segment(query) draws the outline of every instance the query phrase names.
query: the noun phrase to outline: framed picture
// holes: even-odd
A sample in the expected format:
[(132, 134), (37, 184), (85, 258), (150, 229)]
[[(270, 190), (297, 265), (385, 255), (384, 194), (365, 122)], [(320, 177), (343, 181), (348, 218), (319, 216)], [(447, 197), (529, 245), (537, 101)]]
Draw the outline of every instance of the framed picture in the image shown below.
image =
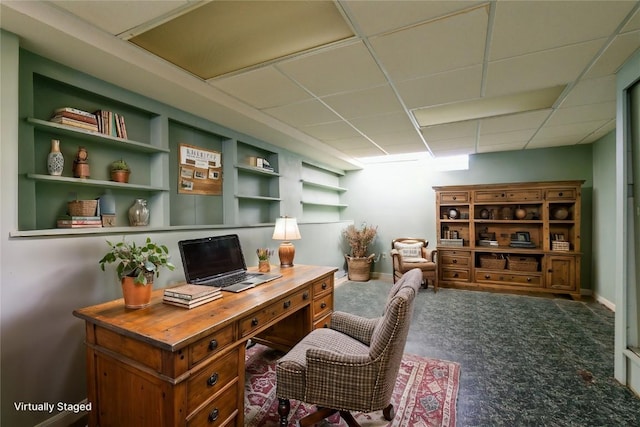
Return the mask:
[(515, 240), (519, 242), (530, 242), (530, 234), (529, 232), (519, 231), (515, 233)]

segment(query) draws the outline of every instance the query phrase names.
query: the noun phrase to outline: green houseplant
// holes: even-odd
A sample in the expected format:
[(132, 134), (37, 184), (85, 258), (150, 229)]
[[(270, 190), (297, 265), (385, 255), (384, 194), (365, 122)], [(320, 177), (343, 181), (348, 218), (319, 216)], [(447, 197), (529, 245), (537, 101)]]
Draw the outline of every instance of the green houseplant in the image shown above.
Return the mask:
[(127, 163), (122, 159), (120, 159), (111, 163), (110, 167), (111, 175), (111, 180), (113, 181), (127, 183), (129, 179), (130, 169)]
[(116, 273), (122, 284), (126, 308), (141, 308), (149, 304), (154, 276), (159, 277), (161, 267), (174, 271), (175, 267), (171, 262), (168, 248), (164, 245), (158, 245), (147, 238), (144, 245), (138, 245), (134, 242), (128, 242), (123, 238), (121, 242), (113, 243), (107, 240), (109, 251), (98, 261), (103, 272), (106, 264), (116, 263)]
[(371, 226), (364, 223), (359, 228), (352, 224), (347, 227), (343, 232), (343, 236), (350, 247), (350, 255), (345, 255), (348, 269), (348, 279), (356, 281), (368, 281), (370, 277), (370, 270), (375, 254), (367, 255), (368, 247), (374, 240), (377, 234), (377, 226)]

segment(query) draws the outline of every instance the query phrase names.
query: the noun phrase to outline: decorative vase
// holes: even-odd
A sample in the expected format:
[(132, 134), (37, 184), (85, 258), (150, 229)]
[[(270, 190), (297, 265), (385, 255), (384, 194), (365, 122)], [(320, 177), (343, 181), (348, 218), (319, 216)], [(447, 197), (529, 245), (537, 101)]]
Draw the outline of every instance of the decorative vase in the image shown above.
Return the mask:
[(135, 309), (143, 308), (149, 305), (150, 303), (153, 282), (149, 282), (145, 285), (135, 283), (135, 277), (122, 277), (122, 288), (125, 305), (126, 308)]
[(259, 260), (258, 269), (259, 272), (269, 272), (270, 270), (270, 261), (268, 260)]
[(57, 176), (61, 176), (63, 171), (64, 163), (64, 157), (60, 150), (60, 141), (56, 139), (51, 139), (51, 150), (48, 155), (47, 162), (47, 167), (49, 175)]
[(129, 222), (131, 226), (148, 226), (149, 222), (150, 213), (145, 199), (136, 199), (135, 203), (129, 208), (128, 214), (129, 218)]
[(569, 216), (569, 210), (565, 207), (561, 206), (556, 208), (552, 210), (553, 219), (560, 220), (564, 220), (568, 218)]

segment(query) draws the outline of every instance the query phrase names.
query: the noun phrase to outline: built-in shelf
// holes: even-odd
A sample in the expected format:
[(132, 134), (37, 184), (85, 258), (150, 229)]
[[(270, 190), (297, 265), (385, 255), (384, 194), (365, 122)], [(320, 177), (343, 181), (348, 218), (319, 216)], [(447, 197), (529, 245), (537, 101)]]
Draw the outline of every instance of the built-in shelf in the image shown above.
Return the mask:
[(281, 201), (281, 198), (262, 196), (242, 195), (237, 195), (235, 196), (239, 199), (251, 200), (270, 201)]
[(37, 128), (51, 131), (64, 136), (79, 137), (85, 140), (110, 144), (115, 147), (126, 148), (127, 150), (136, 151), (147, 153), (169, 153), (169, 149), (154, 146), (146, 143), (124, 139), (100, 133), (64, 125), (56, 123), (29, 117), (26, 121)]
[(304, 185), (312, 187), (324, 189), (331, 190), (339, 192), (346, 192), (347, 190), (348, 189), (342, 187), (331, 185), (324, 184), (306, 180), (302, 179), (301, 181)]
[(162, 191), (169, 191), (168, 188), (157, 187), (153, 186), (125, 183), (121, 183), (113, 181), (66, 177), (62, 176), (55, 176), (29, 173), (25, 175), (30, 179), (43, 182), (58, 183), (68, 185), (74, 185), (91, 187), (108, 188), (113, 189), (128, 190), (157, 192)]
[(305, 201), (301, 201), (301, 204), (305, 205), (316, 206), (325, 206), (330, 207), (345, 208), (349, 206), (345, 204), (335, 203), (327, 203), (317, 202)]
[(245, 165), (240, 164), (236, 164), (235, 166), (236, 168), (245, 172), (258, 174), (263, 175), (276, 176), (274, 177), (280, 176), (280, 174), (276, 172), (267, 169), (261, 168)]

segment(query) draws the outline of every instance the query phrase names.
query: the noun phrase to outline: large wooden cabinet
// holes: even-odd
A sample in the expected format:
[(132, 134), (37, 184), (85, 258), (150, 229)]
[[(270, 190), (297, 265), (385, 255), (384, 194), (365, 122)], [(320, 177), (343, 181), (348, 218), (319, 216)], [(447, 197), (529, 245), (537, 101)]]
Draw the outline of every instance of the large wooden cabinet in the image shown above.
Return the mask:
[(580, 297), (580, 268), (581, 262), (580, 233), (581, 211), (581, 186), (584, 181), (556, 181), (462, 186), (435, 186), (438, 241), (438, 272), (441, 285), (454, 287), (533, 291), (569, 294), (576, 299)]

